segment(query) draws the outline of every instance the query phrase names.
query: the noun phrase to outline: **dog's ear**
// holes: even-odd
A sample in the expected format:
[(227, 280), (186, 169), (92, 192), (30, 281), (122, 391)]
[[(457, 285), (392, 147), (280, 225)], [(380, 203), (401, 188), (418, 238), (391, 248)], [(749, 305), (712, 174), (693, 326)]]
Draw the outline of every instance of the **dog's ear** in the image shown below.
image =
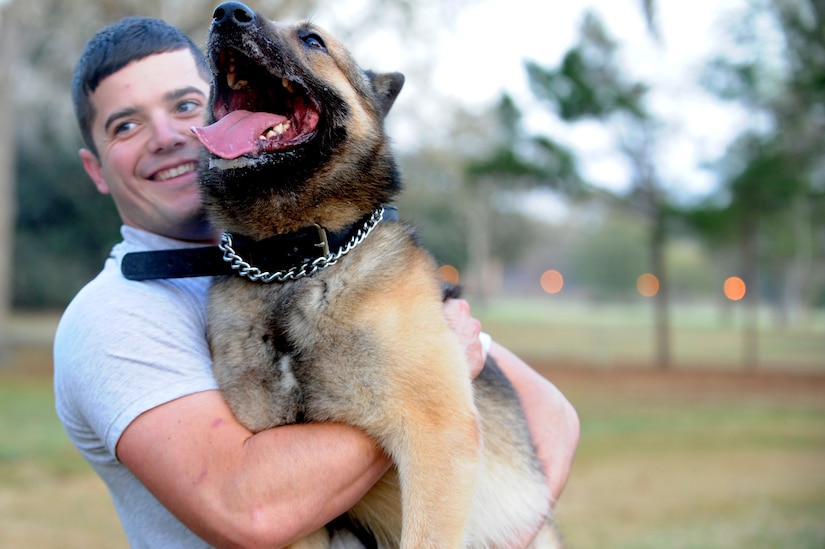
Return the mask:
[(398, 72), (377, 74), (371, 71), (366, 71), (366, 74), (376, 94), (381, 117), (385, 117), (389, 111), (402, 88), (405, 81), (404, 75)]

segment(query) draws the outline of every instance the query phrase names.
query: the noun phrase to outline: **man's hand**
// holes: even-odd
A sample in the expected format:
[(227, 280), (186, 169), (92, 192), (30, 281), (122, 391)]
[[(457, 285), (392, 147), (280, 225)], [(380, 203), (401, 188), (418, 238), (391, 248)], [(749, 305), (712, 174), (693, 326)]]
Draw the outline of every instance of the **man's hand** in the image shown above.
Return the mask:
[(444, 313), (451, 328), (459, 338), (460, 342), (464, 347), (470, 370), (471, 379), (477, 377), (483, 369), (486, 356), (479, 337), (481, 330), (481, 323), (470, 315), (470, 307), (468, 302), (462, 299), (447, 299), (444, 303)]

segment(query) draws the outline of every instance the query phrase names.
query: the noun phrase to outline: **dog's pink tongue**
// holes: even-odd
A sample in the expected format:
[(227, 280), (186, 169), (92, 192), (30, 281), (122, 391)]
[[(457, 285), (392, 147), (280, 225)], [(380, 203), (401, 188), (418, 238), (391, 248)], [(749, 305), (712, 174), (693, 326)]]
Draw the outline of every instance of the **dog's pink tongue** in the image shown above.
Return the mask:
[(231, 112), (213, 124), (203, 127), (192, 127), (192, 131), (206, 148), (215, 155), (225, 159), (233, 159), (245, 154), (258, 152), (259, 138), (266, 130), (286, 121), (286, 117), (277, 114), (237, 110)]

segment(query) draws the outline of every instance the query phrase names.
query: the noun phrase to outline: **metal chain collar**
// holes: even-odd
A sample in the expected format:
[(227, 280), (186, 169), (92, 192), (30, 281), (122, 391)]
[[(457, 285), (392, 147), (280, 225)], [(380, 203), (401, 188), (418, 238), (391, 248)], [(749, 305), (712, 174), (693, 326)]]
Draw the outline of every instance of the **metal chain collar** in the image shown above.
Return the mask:
[(275, 282), (284, 282), (312, 275), (336, 263), (340, 258), (348, 253), (362, 242), (383, 219), (385, 209), (381, 207), (374, 211), (370, 217), (345, 246), (340, 247), (337, 252), (322, 256), (298, 266), (293, 267), (285, 271), (267, 272), (251, 265), (241, 258), (232, 247), (233, 241), (232, 235), (225, 230), (222, 235), (219, 247), (223, 253), (223, 260), (228, 263), (239, 275), (247, 278), (254, 282), (270, 283)]

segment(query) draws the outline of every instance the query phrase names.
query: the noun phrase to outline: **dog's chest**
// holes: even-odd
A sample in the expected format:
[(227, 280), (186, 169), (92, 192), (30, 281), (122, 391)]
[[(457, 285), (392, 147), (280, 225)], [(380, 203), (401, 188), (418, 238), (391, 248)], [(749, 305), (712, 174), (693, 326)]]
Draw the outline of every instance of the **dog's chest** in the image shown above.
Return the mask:
[(398, 234), (405, 234), (399, 227), (389, 231), (375, 231), (368, 241), (331, 267), (312, 276), (285, 283), (267, 284), (234, 277), (217, 280), (213, 285), (209, 302), (209, 326), (216, 378), (221, 388), (238, 387), (238, 398), (227, 397), (237, 416), (250, 387), (265, 386), (270, 397), (249, 416), (267, 415), (271, 420), (262, 425), (305, 420), (346, 420), (349, 416), (335, 416), (352, 407), (355, 395), (380, 390), (383, 369), (393, 350), (386, 342), (386, 316), (389, 294), (398, 287), (399, 275), (410, 270), (402, 259), (410, 256), (400, 251)]
[[(267, 284), (234, 277), (219, 280), (214, 283), (210, 294), (209, 309), (209, 331), (214, 353), (227, 346), (243, 350), (240, 354), (234, 350), (232, 361), (267, 362), (283, 370), (285, 362), (281, 357), (290, 356), (289, 368), (300, 382), (309, 381), (307, 377), (316, 377), (335, 353), (356, 357), (369, 350), (363, 350), (369, 343), (370, 338), (359, 318), (363, 295), (374, 292), (374, 280), (357, 275), (364, 262), (370, 260), (369, 249), (360, 253), (342, 258), (339, 263), (315, 275), (284, 283)], [(246, 341), (242, 346), (236, 343), (240, 340)]]

